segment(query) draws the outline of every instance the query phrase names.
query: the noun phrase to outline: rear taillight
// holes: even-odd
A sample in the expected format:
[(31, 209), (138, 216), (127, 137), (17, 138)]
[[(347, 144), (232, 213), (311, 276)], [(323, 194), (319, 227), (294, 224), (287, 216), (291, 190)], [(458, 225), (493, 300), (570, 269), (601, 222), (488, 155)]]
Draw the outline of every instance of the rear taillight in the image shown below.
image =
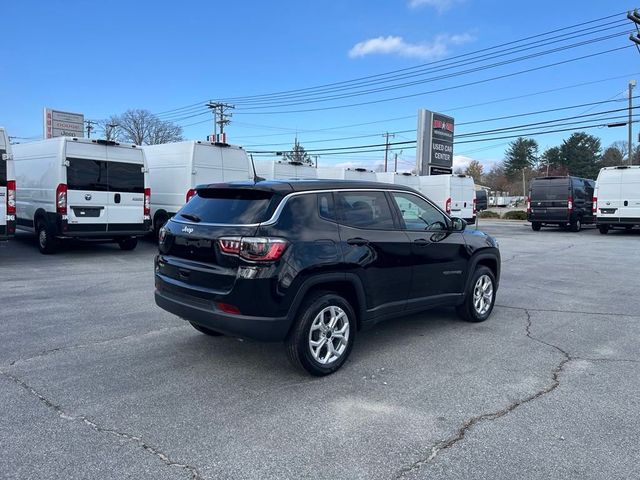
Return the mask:
[(574, 198), (570, 197), (568, 199), (568, 210), (570, 214), (573, 210), (573, 199)]
[(527, 197), (527, 213), (531, 213), (531, 197)]
[(452, 201), (451, 198), (448, 198), (446, 201), (445, 206), (445, 210), (447, 214), (451, 214), (451, 205)]
[(592, 211), (593, 215), (596, 215), (597, 213), (597, 197), (594, 196), (593, 199)]
[(188, 203), (191, 198), (196, 194), (196, 190), (194, 189), (189, 189), (186, 194), (186, 202)]
[(259, 237), (223, 237), (218, 239), (218, 246), (223, 253), (230, 255), (237, 255), (245, 259), (253, 261), (276, 261), (282, 256), (288, 245), (287, 241), (281, 238)]
[(477, 200), (475, 197), (473, 200), (473, 216), (475, 216), (477, 212)]
[(237, 315), (241, 313), (240, 309), (237, 307), (233, 305), (225, 303), (219, 302), (215, 304), (218, 308), (218, 309), (225, 313)]
[(67, 215), (67, 184), (58, 184), (56, 191), (56, 209), (57, 213), (63, 215)]
[(16, 214), (16, 183), (13, 179), (6, 182), (7, 190), (7, 214), (14, 215)]
[(143, 215), (146, 216), (150, 216), (150, 201), (151, 189), (149, 188), (145, 188), (144, 191), (144, 210)]

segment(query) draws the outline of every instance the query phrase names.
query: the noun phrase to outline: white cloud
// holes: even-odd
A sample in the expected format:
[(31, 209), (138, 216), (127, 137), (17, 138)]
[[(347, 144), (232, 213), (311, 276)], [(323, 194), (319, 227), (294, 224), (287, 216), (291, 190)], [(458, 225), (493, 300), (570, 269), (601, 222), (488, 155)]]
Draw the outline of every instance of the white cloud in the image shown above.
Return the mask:
[(450, 8), (456, 3), (459, 3), (463, 0), (409, 0), (409, 7), (413, 9), (419, 8), (425, 6), (429, 6), (434, 8), (440, 13), (444, 12)]
[(500, 163), (496, 160), (486, 160), (473, 158), (468, 156), (460, 155), (454, 155), (453, 160), (453, 166), (454, 170), (461, 168), (464, 172), (469, 165), (471, 161), (476, 160), (480, 162), (483, 167), (485, 173), (489, 171), (496, 163)]
[(349, 52), (349, 58), (356, 58), (374, 54), (387, 55), (399, 55), (405, 57), (426, 60), (441, 58), (448, 54), (450, 45), (460, 45), (474, 40), (474, 37), (467, 33), (451, 35), (443, 34), (436, 36), (434, 40), (430, 42), (416, 43), (408, 43), (402, 37), (398, 36), (377, 37), (360, 42), (353, 46)]

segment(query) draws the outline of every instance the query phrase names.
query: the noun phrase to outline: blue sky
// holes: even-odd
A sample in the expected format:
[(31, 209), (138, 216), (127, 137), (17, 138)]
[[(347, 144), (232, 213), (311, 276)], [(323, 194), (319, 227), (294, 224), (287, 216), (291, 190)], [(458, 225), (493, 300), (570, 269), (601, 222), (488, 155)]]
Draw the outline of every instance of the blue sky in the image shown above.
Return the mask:
[[(482, 71), (428, 82), (423, 80), (416, 85), (346, 98), (289, 106), (277, 99), (259, 109), (237, 98), (314, 87), (409, 68), (626, 11), (637, 6), (624, 1), (538, 1), (534, 3), (491, 0), (395, 0), (224, 2), (109, 1), (98, 4), (93, 2), (24, 0), (3, 5), (3, 61), (0, 70), (0, 123), (15, 137), (36, 137), (42, 134), (42, 107), (85, 113), (87, 119), (99, 119), (133, 108), (144, 108), (183, 125), (186, 138), (203, 139), (212, 131), (211, 117), (201, 105), (208, 99), (230, 99), (237, 107), (227, 131), (229, 141), (254, 150), (287, 150), (296, 136), (308, 150), (383, 143), (383, 132), (396, 132), (392, 141), (415, 141), (416, 111), (422, 107), (454, 115), (457, 124), (510, 115), (607, 100), (619, 101), (590, 107), (476, 124), (458, 125), (456, 135), (626, 107), (624, 92), (629, 79), (640, 78), (640, 54), (623, 33), (632, 26), (622, 15), (572, 30), (577, 37), (521, 54), (536, 52), (608, 35), (612, 38)], [(461, 164), (475, 157), (488, 166), (501, 159), (509, 139), (459, 144), (454, 150)], [(321, 164), (373, 165), (383, 158), (382, 152), (336, 155), (319, 152)], [(618, 48), (615, 52), (461, 88), (452, 87)], [(602, 138), (604, 146), (627, 137), (627, 128), (602, 128), (588, 131)], [(416, 149), (399, 146), (392, 151), (400, 154), (400, 168), (412, 168)], [(569, 132), (536, 137), (542, 149), (559, 143)], [(369, 104), (342, 108), (355, 102)]]

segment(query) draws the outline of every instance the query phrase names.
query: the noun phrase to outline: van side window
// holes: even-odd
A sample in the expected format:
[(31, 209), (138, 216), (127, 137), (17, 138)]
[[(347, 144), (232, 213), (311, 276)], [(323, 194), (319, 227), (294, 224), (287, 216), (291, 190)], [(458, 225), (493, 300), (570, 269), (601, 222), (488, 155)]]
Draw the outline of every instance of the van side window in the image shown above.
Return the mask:
[(371, 229), (395, 229), (392, 213), (386, 197), (383, 192), (376, 192), (364, 191), (362, 192), (336, 192), (335, 197), (338, 209), (338, 218), (342, 224), (358, 228)]

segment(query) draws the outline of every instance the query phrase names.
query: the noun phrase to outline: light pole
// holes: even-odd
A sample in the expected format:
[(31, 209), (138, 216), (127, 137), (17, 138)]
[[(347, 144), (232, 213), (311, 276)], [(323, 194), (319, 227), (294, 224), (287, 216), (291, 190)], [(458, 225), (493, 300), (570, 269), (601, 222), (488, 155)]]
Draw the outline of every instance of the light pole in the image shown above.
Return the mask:
[(637, 83), (636, 80), (630, 80), (628, 84), (628, 100), (629, 104), (628, 109), (628, 146), (629, 154), (628, 161), (629, 165), (632, 165), (633, 161), (632, 132), (632, 92)]

